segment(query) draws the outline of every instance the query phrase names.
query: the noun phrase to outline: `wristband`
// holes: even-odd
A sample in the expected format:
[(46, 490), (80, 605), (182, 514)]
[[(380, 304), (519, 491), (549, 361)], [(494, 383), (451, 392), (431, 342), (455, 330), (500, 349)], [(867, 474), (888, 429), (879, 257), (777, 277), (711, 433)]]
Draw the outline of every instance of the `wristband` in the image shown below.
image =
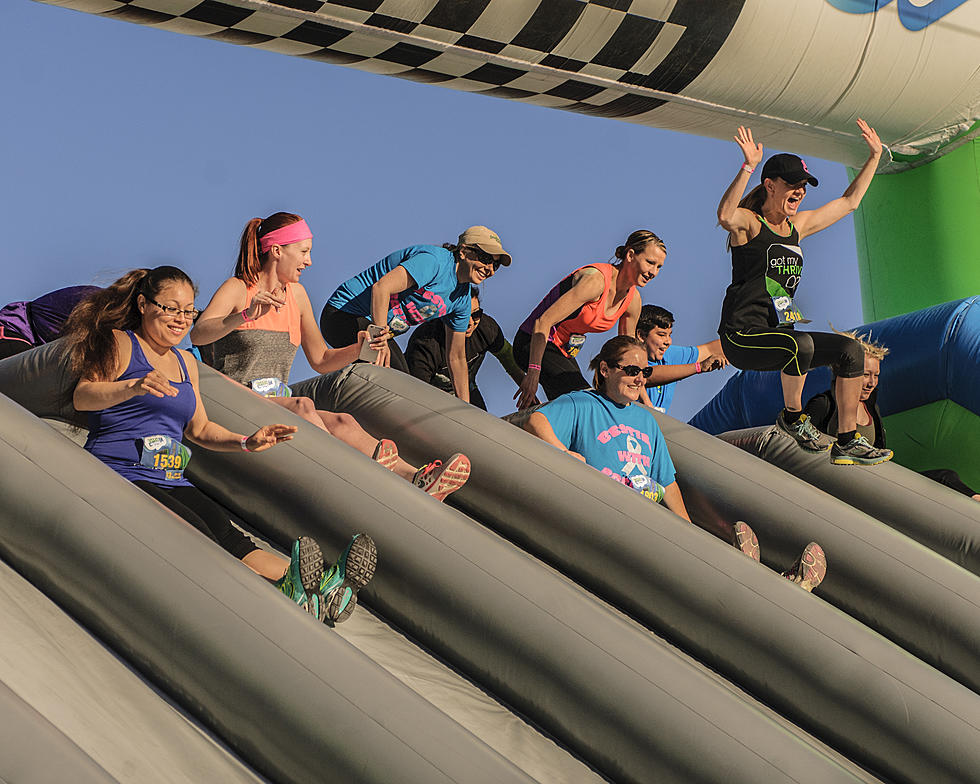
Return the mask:
[(541, 369), (541, 365), (539, 364), (533, 363), (529, 363), (528, 365), (528, 369), (530, 370), (532, 369), (540, 371)]
[(702, 372), (702, 370), (700, 361), (697, 362), (693, 364), (695, 364), (695, 373), (698, 374)]
[(741, 167), (742, 170), (750, 174), (754, 172), (755, 168), (753, 167), (749, 167), (748, 163), (743, 163)]
[(246, 452), (250, 452), (253, 450), (248, 449), (247, 445), (247, 441), (250, 436), (242, 436), (240, 443), (241, 449)]
[(254, 321), (248, 314), (248, 310), (246, 307), (241, 313), (244, 323), (248, 323)]

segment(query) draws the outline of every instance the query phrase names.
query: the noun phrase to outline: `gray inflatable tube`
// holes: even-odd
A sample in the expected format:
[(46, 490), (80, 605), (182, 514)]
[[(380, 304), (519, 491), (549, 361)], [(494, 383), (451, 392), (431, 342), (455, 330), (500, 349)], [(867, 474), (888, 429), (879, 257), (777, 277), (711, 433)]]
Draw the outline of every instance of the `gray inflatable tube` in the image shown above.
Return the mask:
[[(363, 782), (524, 782), (529, 778), (271, 587), (148, 496), (5, 397), (0, 397), (0, 461), (0, 494), (8, 508), (7, 524), (0, 528), (0, 552), (5, 559), (221, 737), (250, 764), (277, 782), (309, 782), (330, 779)], [(42, 391), (43, 379), (18, 372), (44, 358), (35, 356), (20, 364), (15, 357), (0, 363), (0, 389), (32, 389), (38, 400), (57, 398)]]
[[(655, 629), (858, 762), (896, 781), (964, 781), (974, 776), (980, 762), (980, 698), (830, 606), (742, 556), (738, 551), (557, 451), (520, 430), (402, 374), (358, 364), (346, 374), (295, 386), (295, 393), (314, 396), (319, 407), (350, 412), (372, 432), (396, 438), (411, 460), (462, 449), (470, 456), (475, 470), (467, 485), (450, 500)], [(672, 454), (681, 474), (706, 488), (702, 504), (719, 523), (734, 510), (716, 504), (722, 498), (759, 528), (763, 546), (785, 568), (810, 536), (829, 543), (833, 595), (868, 592), (861, 610), (882, 613), (942, 665), (955, 658), (957, 676), (966, 677), (979, 647), (969, 644), (976, 632), (976, 578), (871, 520), (864, 534), (851, 533), (855, 511), (733, 447), (683, 425), (664, 422)], [(798, 506), (787, 506), (778, 492), (787, 481), (799, 483), (812, 493)], [(679, 440), (677, 429), (697, 440)]]
[[(196, 451), (194, 481), (274, 538), (287, 540), (303, 527), (336, 547), (344, 543), (353, 529), (366, 531), (379, 542), (379, 573), (361, 596), (388, 619), (557, 738), (610, 779), (619, 782), (756, 782), (868, 780), (867, 774), (770, 713), (519, 549), (309, 424), (301, 422), (297, 438), (281, 449), (252, 456)], [(210, 418), (242, 433), (270, 421), (294, 421), (288, 413), (203, 367), (200, 388)]]
[(965, 496), (896, 463), (891, 462), (870, 468), (833, 466), (824, 455), (805, 452), (772, 425), (722, 433), (719, 438), (763, 459), (869, 515), (931, 549), (976, 575), (980, 575), (980, 505)]

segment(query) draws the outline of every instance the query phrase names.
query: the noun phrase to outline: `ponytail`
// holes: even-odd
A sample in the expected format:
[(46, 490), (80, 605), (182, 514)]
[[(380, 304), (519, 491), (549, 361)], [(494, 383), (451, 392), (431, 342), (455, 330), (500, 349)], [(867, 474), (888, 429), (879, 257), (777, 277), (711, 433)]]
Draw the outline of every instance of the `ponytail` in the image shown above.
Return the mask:
[(259, 239), (267, 233), (302, 220), (301, 216), (289, 213), (278, 212), (264, 219), (254, 218), (248, 221), (241, 235), (239, 252), (234, 273), (234, 277), (241, 279), (247, 287), (256, 284), (263, 262), (263, 255), (259, 249)]

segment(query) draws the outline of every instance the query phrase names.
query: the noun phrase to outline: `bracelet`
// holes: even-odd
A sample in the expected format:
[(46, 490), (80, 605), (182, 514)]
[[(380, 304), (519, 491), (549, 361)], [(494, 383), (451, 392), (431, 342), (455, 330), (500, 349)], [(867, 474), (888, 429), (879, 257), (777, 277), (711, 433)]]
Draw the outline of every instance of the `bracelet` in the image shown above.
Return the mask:
[(699, 375), (702, 371), (701, 364), (699, 360), (698, 362), (694, 363), (695, 365), (695, 373)]
[(246, 307), (241, 313), (244, 323), (249, 323), (255, 320), (248, 315), (248, 310)]
[(253, 450), (248, 449), (247, 445), (247, 441), (250, 436), (242, 436), (240, 443), (241, 449), (246, 452), (250, 452)]
[(755, 171), (755, 167), (749, 167), (748, 163), (743, 163), (741, 167), (742, 170), (750, 174), (751, 174)]
[(541, 365), (539, 364), (533, 363), (529, 363), (528, 366), (528, 370), (534, 369), (540, 371), (541, 369)]

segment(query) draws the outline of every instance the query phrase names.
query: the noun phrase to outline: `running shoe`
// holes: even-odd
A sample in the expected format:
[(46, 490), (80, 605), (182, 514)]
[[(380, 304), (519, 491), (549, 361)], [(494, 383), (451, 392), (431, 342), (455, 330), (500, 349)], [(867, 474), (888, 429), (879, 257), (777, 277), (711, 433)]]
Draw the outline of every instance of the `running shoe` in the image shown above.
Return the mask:
[(802, 413), (797, 423), (788, 423), (784, 416), (785, 411), (781, 411), (777, 417), (776, 424), (778, 428), (791, 437), (806, 451), (815, 452), (824, 452), (832, 448), (833, 439), (817, 430), (813, 425), (808, 415)]
[(760, 548), (758, 540), (752, 528), (747, 524), (741, 521), (736, 521), (733, 526), (733, 531), (732, 544), (742, 552), (754, 560), (760, 562)]
[(875, 448), (863, 435), (858, 434), (847, 445), (841, 446), (835, 442), (832, 447), (831, 454), (831, 463), (837, 465), (873, 465), (891, 460), (893, 456), (892, 450)]
[(320, 616), (319, 600), (311, 601), (310, 596), (316, 594), (323, 576), (323, 563), (322, 554), (318, 545), (314, 539), (304, 536), (299, 538), (293, 543), (290, 562), (283, 576), (274, 583), (275, 587), (295, 603), (302, 606), (314, 615)]
[(392, 441), (388, 439), (379, 440), (371, 458), (385, 468), (393, 471), (398, 460), (398, 452), (396, 444)]
[(343, 622), (351, 616), (357, 603), (357, 591), (364, 587), (372, 578), (375, 572), (377, 563), (377, 549), (371, 537), (365, 534), (356, 534), (334, 564), (324, 573), (319, 586), (319, 595), (323, 596), (325, 621), (332, 624)]
[(469, 477), (471, 466), (469, 459), (461, 453), (456, 453), (451, 456), (445, 464), (438, 460), (434, 461), (420, 468), (413, 477), (413, 483), (438, 500), (443, 501), (449, 495), (462, 487)]
[(800, 557), (789, 570), (781, 575), (799, 585), (805, 590), (812, 592), (824, 579), (827, 569), (827, 560), (823, 550), (819, 544), (811, 542), (804, 549)]

